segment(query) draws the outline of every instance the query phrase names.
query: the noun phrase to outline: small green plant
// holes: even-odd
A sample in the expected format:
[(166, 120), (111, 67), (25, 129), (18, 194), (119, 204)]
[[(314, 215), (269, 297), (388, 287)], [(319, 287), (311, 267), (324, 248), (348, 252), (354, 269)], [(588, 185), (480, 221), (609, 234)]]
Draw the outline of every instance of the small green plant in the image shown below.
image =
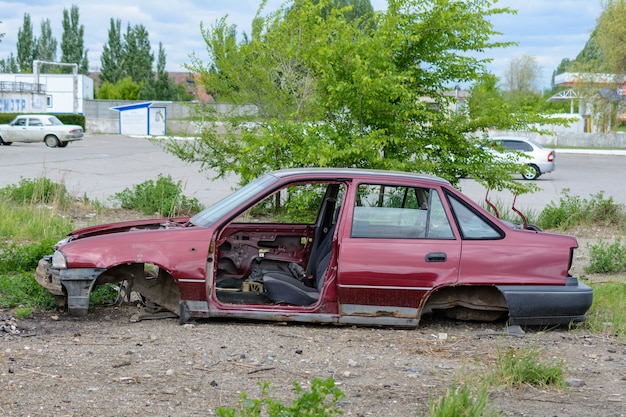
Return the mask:
[(587, 315), (585, 326), (595, 333), (603, 333), (608, 332), (615, 335), (621, 340), (626, 340), (626, 283), (622, 282), (603, 282), (592, 284), (594, 295), (593, 303)]
[(119, 203), (123, 209), (137, 210), (149, 215), (157, 214), (164, 217), (170, 217), (193, 214), (203, 209), (196, 198), (187, 198), (182, 193), (182, 181), (174, 182), (170, 175), (165, 176), (160, 173), (156, 181), (149, 180), (134, 186), (132, 190), (127, 188), (120, 192), (115, 194), (111, 199)]
[(117, 299), (118, 295), (118, 288), (113, 284), (108, 283), (97, 287), (91, 292), (89, 302), (90, 306), (93, 306), (111, 303)]
[(607, 200), (602, 191), (595, 194), (591, 195), (591, 199), (584, 199), (578, 196), (573, 196), (569, 194), (570, 189), (563, 189), (561, 197), (558, 204), (551, 202), (540, 214), (537, 220), (537, 225), (545, 229), (555, 229), (566, 230), (569, 228), (577, 226), (588, 226), (592, 224), (618, 227), (623, 228), (626, 222), (626, 218), (623, 210), (623, 206), (617, 203), (610, 196)]
[(590, 251), (590, 260), (588, 265), (584, 267), (585, 273), (618, 273), (624, 271), (626, 268), (626, 244), (624, 244), (620, 238), (617, 238), (611, 243), (606, 242), (599, 239), (596, 244), (588, 244), (587, 246)]
[(509, 347), (505, 352), (499, 351), (494, 371), (492, 376), (494, 383), (510, 386), (520, 386), (527, 384), (538, 386), (555, 386), (562, 389), (565, 385), (563, 365), (561, 361), (554, 363), (547, 363), (540, 360), (541, 350), (530, 347), (519, 349)]
[(445, 394), (436, 400), (432, 399), (429, 403), (429, 417), (491, 417), (504, 416), (501, 412), (492, 409), (489, 404), (489, 393), (486, 384), (481, 384), (477, 389), (473, 390), (469, 387), (465, 385), (457, 385), (447, 390)]
[(32, 314), (32, 309), (29, 307), (21, 306), (14, 309), (13, 312), (16, 318), (23, 319), (30, 318)]
[(219, 407), (216, 411), (218, 417), (256, 417), (262, 415), (288, 417), (329, 417), (335, 415), (340, 415), (344, 414), (334, 406), (345, 396), (342, 391), (336, 387), (333, 379), (324, 380), (317, 378), (311, 381), (311, 391), (306, 391), (295, 381), (294, 386), (297, 397), (289, 406), (285, 405), (269, 396), (271, 390), (268, 382), (261, 382), (261, 395), (259, 399), (249, 399), (246, 393), (242, 393), (238, 407), (234, 408), (226, 407)]

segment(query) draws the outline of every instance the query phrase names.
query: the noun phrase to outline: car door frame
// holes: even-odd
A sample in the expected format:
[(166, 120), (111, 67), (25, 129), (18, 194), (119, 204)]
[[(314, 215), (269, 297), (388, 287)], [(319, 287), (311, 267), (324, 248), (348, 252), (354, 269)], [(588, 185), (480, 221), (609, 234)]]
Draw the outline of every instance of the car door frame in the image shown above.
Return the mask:
[(370, 184), (372, 180), (360, 181), (354, 180), (348, 201), (344, 202), (344, 218), (340, 229), (337, 268), (337, 301), (341, 324), (390, 325), (404, 327), (415, 327), (419, 322), (421, 308), (430, 293), (439, 287), (455, 284), (458, 280), (462, 243), (448, 207), (443, 190), (439, 187), (428, 186), (412, 181), (404, 183), (391, 183), (386, 185), (426, 188), (437, 193), (453, 235), (449, 238), (367, 238), (359, 237), (352, 237), (353, 219), (355, 210), (356, 192), (360, 184)]

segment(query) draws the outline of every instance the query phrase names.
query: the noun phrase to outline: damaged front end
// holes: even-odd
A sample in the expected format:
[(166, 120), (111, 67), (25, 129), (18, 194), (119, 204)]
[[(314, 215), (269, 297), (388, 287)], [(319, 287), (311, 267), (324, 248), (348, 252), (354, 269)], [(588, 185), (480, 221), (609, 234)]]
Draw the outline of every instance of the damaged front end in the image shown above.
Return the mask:
[[(133, 291), (140, 294), (141, 300), (160, 306), (176, 314), (179, 310), (180, 294), (179, 289), (174, 279), (167, 270), (158, 266), (153, 259), (147, 259), (146, 252), (158, 258), (166, 258), (154, 250), (148, 251), (149, 245), (141, 245), (134, 241), (128, 245), (124, 244), (124, 235), (134, 232), (144, 232), (148, 234), (158, 231), (179, 230), (189, 227), (186, 219), (170, 219), (164, 222), (155, 220), (118, 223), (81, 229), (74, 232), (54, 246), (55, 250), (53, 254), (44, 256), (39, 262), (35, 274), (36, 281), (53, 295), (57, 308), (66, 309), (71, 315), (80, 316), (86, 315), (88, 311), (90, 292), (99, 285), (123, 283), (118, 288), (123, 288), (125, 292)], [(142, 237), (143, 242), (150, 242), (154, 239), (151, 235)], [(173, 251), (164, 249), (164, 253), (170, 253), (174, 257)], [(160, 235), (159, 240), (168, 241)], [(89, 262), (85, 259), (91, 254)], [(136, 249), (136, 253), (132, 253), (131, 249)]]

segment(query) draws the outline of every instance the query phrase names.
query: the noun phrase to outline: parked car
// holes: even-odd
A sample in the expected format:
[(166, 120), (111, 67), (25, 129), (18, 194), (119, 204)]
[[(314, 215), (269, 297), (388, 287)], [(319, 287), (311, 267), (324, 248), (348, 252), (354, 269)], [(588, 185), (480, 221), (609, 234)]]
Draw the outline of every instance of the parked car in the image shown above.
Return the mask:
[(35, 279), (55, 296), (57, 305), (75, 315), (87, 315), (89, 295), (94, 286), (122, 281), (125, 294), (132, 289), (145, 299), (178, 315), (182, 324), (192, 317), (218, 317), (359, 325), (416, 327), (424, 315), (441, 313), (452, 318), (472, 320), (508, 320), (509, 324), (532, 325), (563, 324), (582, 321), (592, 302), (592, 290), (569, 273), (577, 241), (575, 237), (543, 232), (536, 228), (502, 221), (452, 187), (445, 179), (409, 173), (353, 169), (311, 168), (284, 170), (266, 174), (191, 218), (157, 219), (108, 224), (78, 229), (56, 244), (54, 253), (40, 260)]
[(522, 171), (521, 174), (524, 179), (531, 180), (536, 180), (542, 175), (554, 171), (556, 167), (556, 154), (555, 150), (546, 148), (529, 138), (525, 137), (509, 136), (505, 137), (495, 137), (491, 138), (495, 145), (504, 148), (505, 155), (502, 156), (510, 159), (513, 153), (507, 151), (515, 151), (524, 153), (525, 157), (519, 158), (515, 156), (515, 161), (526, 165), (528, 169)]
[(69, 142), (82, 139), (84, 134), (81, 126), (77, 125), (68, 125), (64, 124), (56, 117), (52, 115), (46, 115), (29, 114), (17, 116), (10, 124), (4, 124), (0, 125), (0, 145), (10, 145), (14, 142), (43, 142), (49, 147), (66, 147)]

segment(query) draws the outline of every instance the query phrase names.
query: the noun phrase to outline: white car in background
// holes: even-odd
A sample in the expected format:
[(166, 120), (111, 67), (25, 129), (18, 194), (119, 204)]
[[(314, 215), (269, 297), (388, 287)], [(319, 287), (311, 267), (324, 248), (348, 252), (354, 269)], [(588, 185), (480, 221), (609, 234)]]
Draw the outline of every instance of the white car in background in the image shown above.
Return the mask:
[(507, 151), (516, 151), (524, 153), (527, 157), (525, 158), (518, 158), (517, 162), (526, 164), (528, 168), (520, 173), (525, 180), (536, 180), (542, 175), (554, 171), (556, 164), (556, 153), (554, 149), (546, 148), (531, 139), (526, 137), (510, 136), (499, 136), (490, 138), (496, 145), (503, 148), (507, 158), (514, 154)]
[(76, 125), (67, 125), (62, 123), (58, 118), (53, 115), (28, 114), (18, 116), (9, 124), (4, 124), (0, 125), (0, 145), (10, 145), (14, 142), (43, 142), (49, 147), (66, 147), (69, 142), (82, 139), (84, 134), (82, 126)]

